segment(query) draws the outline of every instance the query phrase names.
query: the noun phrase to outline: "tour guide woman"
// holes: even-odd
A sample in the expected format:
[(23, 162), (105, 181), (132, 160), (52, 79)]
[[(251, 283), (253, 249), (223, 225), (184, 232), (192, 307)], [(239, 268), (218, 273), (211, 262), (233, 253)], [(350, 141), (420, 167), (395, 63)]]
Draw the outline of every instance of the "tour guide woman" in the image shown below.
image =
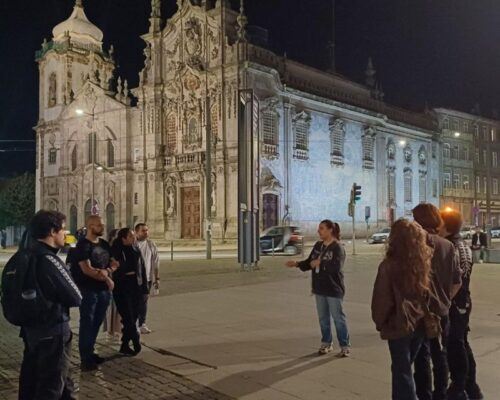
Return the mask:
[(417, 400), (416, 389), (412, 369), (415, 358), (425, 338), (424, 318), (427, 312), (426, 305), (431, 283), (431, 262), (433, 250), (427, 243), (427, 233), (416, 223), (403, 219), (399, 219), (393, 224), (389, 238), (385, 257), (379, 267), (374, 287), (372, 301), (372, 317), (382, 338), (388, 341), (392, 362), (392, 400)]
[(332, 349), (331, 316), (335, 325), (337, 337), (342, 351), (338, 352), (338, 357), (348, 357), (350, 353), (350, 340), (345, 316), (342, 305), (345, 292), (343, 269), (345, 258), (345, 251), (340, 241), (340, 228), (338, 224), (328, 220), (324, 220), (319, 224), (318, 231), (320, 239), (315, 245), (308, 258), (302, 262), (288, 261), (286, 265), (291, 268), (297, 267), (304, 271), (312, 270), (312, 292), (315, 296), (322, 337), (321, 346), (318, 352), (321, 355), (329, 353)]
[[(112, 250), (113, 257), (119, 262), (120, 266), (113, 276), (115, 284), (113, 295), (118, 311), (122, 319), (122, 344), (120, 350), (122, 354), (133, 355), (137, 354), (141, 351), (140, 336), (137, 326), (140, 305), (143, 297), (148, 291), (145, 270), (144, 261), (140, 252), (134, 245), (135, 241), (135, 232), (129, 228), (124, 228), (119, 230), (116, 238), (113, 243)], [(131, 340), (134, 348), (132, 351), (129, 344)]]

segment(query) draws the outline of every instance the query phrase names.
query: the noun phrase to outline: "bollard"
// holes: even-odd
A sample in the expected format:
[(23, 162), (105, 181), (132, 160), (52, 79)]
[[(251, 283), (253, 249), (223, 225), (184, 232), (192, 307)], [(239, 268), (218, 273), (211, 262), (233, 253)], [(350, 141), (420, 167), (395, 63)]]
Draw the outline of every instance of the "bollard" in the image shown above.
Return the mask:
[(272, 240), (272, 257), (274, 257), (275, 253), (275, 248), (274, 237), (270, 240)]
[(171, 246), (169, 247), (171, 247), (170, 251), (171, 255), (170, 253), (171, 257), (170, 256), (171, 260), (172, 262), (173, 260), (173, 254), (174, 244), (172, 240), (171, 242)]

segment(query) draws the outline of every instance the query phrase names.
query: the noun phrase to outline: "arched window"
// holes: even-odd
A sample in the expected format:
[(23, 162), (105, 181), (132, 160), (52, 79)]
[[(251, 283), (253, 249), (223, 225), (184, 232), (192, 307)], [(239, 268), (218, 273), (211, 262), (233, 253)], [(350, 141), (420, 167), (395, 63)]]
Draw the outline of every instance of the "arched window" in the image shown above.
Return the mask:
[(54, 107), (57, 103), (57, 76), (55, 72), (54, 72), (50, 74), (48, 82), (48, 102), (47, 104), (49, 108)]
[(111, 168), (115, 166), (115, 152), (114, 145), (111, 139), (108, 139), (107, 142), (107, 166)]
[(187, 144), (194, 144), (199, 140), (198, 122), (196, 118), (193, 117), (189, 120), (188, 125), (187, 140)]
[(74, 205), (73, 204), (70, 208), (69, 217), (70, 215), (69, 222), (70, 227), (69, 228), (71, 233), (74, 234), (75, 234), (78, 228), (78, 224), (77, 215), (78, 214), (77, 207)]
[(174, 113), (170, 113), (167, 117), (166, 126), (167, 132), (166, 139), (167, 151), (167, 155), (171, 155), (175, 154), (177, 146), (177, 130), (176, 117)]
[(78, 156), (77, 149), (77, 145), (75, 145), (71, 153), (71, 170), (73, 171), (77, 168), (78, 162)]
[(108, 235), (111, 230), (115, 229), (115, 208), (114, 204), (110, 203), (109, 203), (106, 208), (106, 228)]

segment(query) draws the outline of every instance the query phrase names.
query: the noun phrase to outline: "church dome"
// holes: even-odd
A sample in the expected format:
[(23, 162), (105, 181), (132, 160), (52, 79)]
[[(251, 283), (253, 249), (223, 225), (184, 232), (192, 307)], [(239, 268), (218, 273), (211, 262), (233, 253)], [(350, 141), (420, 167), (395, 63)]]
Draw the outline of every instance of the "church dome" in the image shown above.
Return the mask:
[(67, 31), (72, 40), (73, 40), (85, 43), (101, 44), (103, 37), (103, 32), (96, 26), (89, 21), (83, 9), (82, 0), (76, 0), (74, 8), (72, 13), (68, 19), (62, 22), (55, 27), (52, 32), (55, 41), (62, 40), (65, 36)]

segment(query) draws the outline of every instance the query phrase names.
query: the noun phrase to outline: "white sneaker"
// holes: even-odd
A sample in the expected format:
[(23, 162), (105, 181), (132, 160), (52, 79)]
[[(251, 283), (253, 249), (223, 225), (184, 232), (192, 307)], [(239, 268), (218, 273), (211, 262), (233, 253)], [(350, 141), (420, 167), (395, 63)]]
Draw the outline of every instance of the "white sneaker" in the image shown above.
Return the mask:
[(345, 358), (350, 357), (350, 348), (348, 347), (343, 347), (340, 352), (336, 355), (339, 358)]
[(318, 355), (325, 355), (329, 353), (333, 350), (333, 346), (330, 344), (328, 344), (322, 343), (318, 351)]
[(140, 333), (143, 334), (148, 334), (152, 332), (147, 326), (148, 325), (145, 324), (141, 325), (139, 329), (140, 329)]

